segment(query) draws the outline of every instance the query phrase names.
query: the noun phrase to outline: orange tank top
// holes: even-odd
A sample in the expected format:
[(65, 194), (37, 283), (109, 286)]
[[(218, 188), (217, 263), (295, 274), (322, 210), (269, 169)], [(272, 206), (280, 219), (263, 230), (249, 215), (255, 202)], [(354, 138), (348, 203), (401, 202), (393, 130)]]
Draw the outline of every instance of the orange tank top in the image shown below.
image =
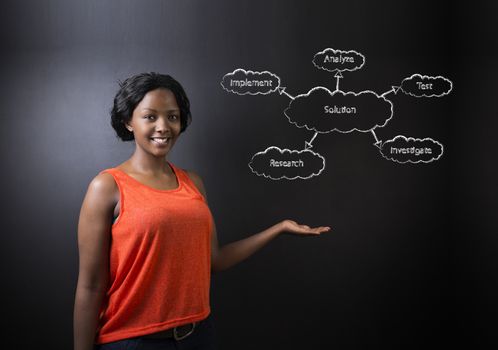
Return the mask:
[(111, 227), (110, 262), (109, 286), (102, 305), (96, 339), (97, 344), (115, 341), (152, 333), (206, 318), (210, 312), (209, 294), (211, 270), (211, 236), (213, 224), (212, 216), (205, 199), (185, 172), (169, 163), (177, 178), (178, 188), (170, 190), (160, 190), (149, 187), (117, 168), (106, 169), (101, 172), (109, 172), (114, 178), (120, 191), (120, 214)]

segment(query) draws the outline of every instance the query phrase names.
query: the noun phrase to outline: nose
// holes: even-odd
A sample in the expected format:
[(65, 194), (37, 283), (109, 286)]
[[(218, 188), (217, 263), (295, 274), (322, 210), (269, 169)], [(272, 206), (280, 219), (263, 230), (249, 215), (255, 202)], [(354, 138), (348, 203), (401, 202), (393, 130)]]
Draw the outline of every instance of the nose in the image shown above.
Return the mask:
[(155, 124), (155, 130), (159, 132), (163, 132), (170, 131), (170, 126), (167, 120), (167, 118), (158, 118)]

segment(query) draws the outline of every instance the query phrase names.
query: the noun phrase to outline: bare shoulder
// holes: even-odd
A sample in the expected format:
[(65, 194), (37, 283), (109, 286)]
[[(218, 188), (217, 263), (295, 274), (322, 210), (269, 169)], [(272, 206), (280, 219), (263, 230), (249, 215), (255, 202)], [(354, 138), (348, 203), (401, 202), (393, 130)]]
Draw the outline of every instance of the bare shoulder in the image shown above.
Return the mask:
[(119, 190), (117, 185), (112, 175), (106, 172), (104, 172), (95, 176), (91, 181), (88, 186), (87, 197), (93, 201), (99, 201), (103, 205), (110, 205), (116, 202), (118, 198), (119, 194)]
[(206, 197), (206, 193), (203, 181), (200, 175), (195, 172), (195, 171), (183, 169), (183, 171), (185, 171), (189, 177), (196, 186), (201, 193)]
[(114, 192), (118, 187), (114, 178), (110, 173), (106, 172), (102, 172), (95, 176), (91, 181), (89, 185), (89, 187), (98, 192)]

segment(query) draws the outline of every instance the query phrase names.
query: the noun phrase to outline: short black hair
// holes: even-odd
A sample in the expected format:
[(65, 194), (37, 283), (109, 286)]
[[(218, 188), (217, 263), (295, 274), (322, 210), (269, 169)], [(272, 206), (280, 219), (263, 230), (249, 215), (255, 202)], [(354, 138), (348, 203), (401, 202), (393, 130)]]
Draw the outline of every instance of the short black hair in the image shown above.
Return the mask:
[(111, 118), (111, 124), (118, 136), (123, 141), (130, 141), (134, 139), (133, 133), (126, 128), (125, 124), (131, 120), (133, 112), (136, 107), (148, 92), (160, 88), (168, 89), (173, 92), (180, 110), (180, 121), (181, 127), (180, 132), (184, 132), (191, 121), (190, 102), (181, 84), (169, 75), (161, 74), (153, 72), (143, 73), (132, 76), (119, 83), (120, 88), (115, 96), (113, 106), (110, 112)]

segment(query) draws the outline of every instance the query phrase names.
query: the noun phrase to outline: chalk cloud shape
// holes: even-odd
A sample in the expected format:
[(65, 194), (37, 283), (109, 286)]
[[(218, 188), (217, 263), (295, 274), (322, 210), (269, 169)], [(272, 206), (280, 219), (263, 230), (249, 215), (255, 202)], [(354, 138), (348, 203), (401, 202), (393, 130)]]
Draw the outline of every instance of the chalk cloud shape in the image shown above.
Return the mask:
[[(288, 180), (303, 179), (308, 179), (314, 176), (318, 176), (325, 169), (325, 159), (319, 154), (308, 149), (304, 150), (297, 150), (281, 149), (275, 146), (271, 146), (264, 151), (255, 154), (248, 165), (254, 174), (274, 180), (279, 180), (284, 179)], [(304, 164), (304, 167), (287, 167), (283, 166), (277, 167), (273, 167), (270, 165), (272, 160), (278, 161), (297, 161), (301, 160)]]
[(276, 75), (270, 72), (266, 71), (261, 72), (257, 71), (246, 70), (239, 68), (225, 75), (220, 83), (224, 90), (240, 95), (259, 95), (257, 94), (265, 95), (276, 91), (280, 86), (280, 78)]
[[(402, 135), (398, 135), (392, 139), (387, 141), (382, 144), (380, 151), (383, 157), (389, 160), (399, 163), (429, 163), (439, 159), (443, 155), (444, 149), (443, 145), (437, 141), (436, 141), (431, 138), (422, 138), (424, 139), (410, 137), (406, 137)], [(430, 149), (431, 153), (426, 153), (416, 154), (416, 150), (425, 150)], [(399, 152), (400, 148), (408, 151), (405, 153)], [(392, 148), (399, 150), (394, 152), (393, 153)]]
[[(348, 133), (353, 131), (368, 132), (377, 127), (384, 127), (393, 115), (393, 106), (392, 102), (372, 91), (363, 91), (358, 93), (352, 92), (344, 92), (339, 90), (332, 92), (324, 87), (315, 87), (305, 94), (299, 95), (292, 100), (284, 113), (290, 122), (300, 128), (304, 128), (321, 133), (327, 133), (335, 131), (343, 133)], [(325, 106), (331, 108), (334, 106), (346, 106), (355, 107), (357, 111), (355, 114), (331, 114), (325, 112)]]
[[(339, 71), (354, 71), (358, 69), (362, 68), (365, 63), (365, 56), (358, 52), (354, 50), (338, 50), (331, 48), (327, 48), (322, 51), (317, 53), (314, 57), (312, 62), (318, 69), (322, 69), (330, 72)], [(345, 60), (342, 62), (340, 61)]]
[[(415, 97), (441, 97), (446, 95), (450, 93), (452, 89), (453, 84), (450, 80), (442, 76), (432, 76), (422, 75), (417, 73), (403, 80), (400, 87), (401, 91), (406, 94)], [(431, 84), (431, 89), (423, 89), (419, 88), (420, 84), (427, 86), (427, 84)]]

